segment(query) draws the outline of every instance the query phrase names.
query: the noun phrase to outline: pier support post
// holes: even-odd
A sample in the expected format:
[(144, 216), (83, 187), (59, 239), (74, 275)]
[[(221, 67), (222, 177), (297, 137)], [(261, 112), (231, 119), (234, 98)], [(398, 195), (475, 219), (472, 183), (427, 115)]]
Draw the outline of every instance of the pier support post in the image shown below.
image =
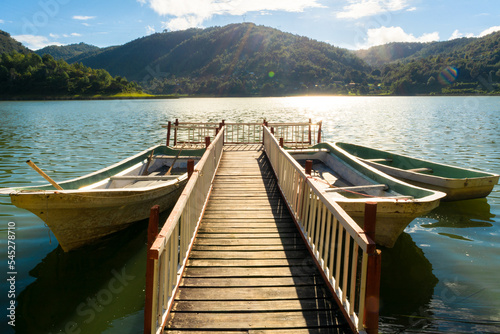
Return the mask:
[(151, 255), (151, 248), (158, 234), (159, 220), (160, 207), (156, 205), (151, 208), (148, 229), (147, 252), (146, 275), (145, 305), (144, 314), (144, 333), (151, 333), (152, 327), (151, 329), (153, 313), (152, 306), (153, 302), (153, 297), (154, 265), (154, 260)]
[(193, 159), (189, 159), (187, 162), (187, 166), (188, 180), (189, 180), (194, 171), (194, 161)]
[[(378, 333), (379, 310), (380, 296), (381, 264), (381, 251), (377, 249), (372, 253), (368, 255), (368, 261), (366, 291), (365, 304), (364, 325), (365, 329), (368, 334), (374, 334)], [(366, 202), (365, 207), (364, 226), (364, 230), (367, 236), (374, 241), (375, 241), (377, 202)]]
[(312, 169), (313, 161), (311, 160), (306, 160), (305, 168), (305, 172), (307, 175), (311, 175), (312, 171)]

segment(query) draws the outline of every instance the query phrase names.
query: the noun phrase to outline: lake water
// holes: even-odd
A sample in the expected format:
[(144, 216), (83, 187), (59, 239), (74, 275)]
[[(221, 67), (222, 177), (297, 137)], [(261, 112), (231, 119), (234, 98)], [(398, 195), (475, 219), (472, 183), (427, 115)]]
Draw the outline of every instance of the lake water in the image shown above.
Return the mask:
[[(211, 98), (167, 100), (26, 102), (0, 102), (0, 188), (47, 183), (24, 163), (30, 158), (58, 182), (95, 171), (163, 141), (167, 132), (160, 126), (177, 118), (182, 121), (260, 121), (265, 118), (270, 121), (290, 121), (323, 120), (323, 140), (353, 142), (449, 164), (500, 173), (500, 97), (292, 97), (288, 98)], [(10, 204), (9, 196), (0, 195), (0, 270), (3, 278), (0, 283), (0, 333), (142, 333), (145, 277), (145, 223), (137, 224), (99, 244), (72, 253), (63, 253), (53, 235), (39, 218)], [(381, 333), (429, 332), (470, 333), (500, 333), (500, 185), (487, 198), (443, 204), (432, 212), (416, 219), (409, 225), (393, 249), (383, 249), (381, 295)], [(17, 305), (15, 327), (8, 326), (9, 288), (7, 258), (8, 227), (14, 225), (16, 234), (16, 274), (15, 289)]]

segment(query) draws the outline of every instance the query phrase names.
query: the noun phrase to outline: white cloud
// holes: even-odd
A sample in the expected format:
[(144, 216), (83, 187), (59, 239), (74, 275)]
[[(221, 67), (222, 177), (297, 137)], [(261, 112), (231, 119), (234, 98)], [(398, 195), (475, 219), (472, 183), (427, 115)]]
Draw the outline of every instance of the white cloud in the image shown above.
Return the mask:
[(1, 19), (0, 20), (0, 24), (6, 23), (5, 22), (5, 21)]
[(154, 27), (149, 25), (147, 26), (146, 27), (146, 31), (147, 35), (148, 35), (152, 34), (156, 32)]
[(386, 27), (382, 26), (384, 27), (373, 29), (369, 29), (367, 32), (367, 37), (365, 43), (357, 46), (358, 49), (365, 49), (373, 46), (386, 44), (393, 42), (428, 42), (435, 41), (439, 40), (439, 33), (435, 32), (424, 34), (420, 37), (416, 37), (412, 34), (407, 33), (400, 27)]
[(93, 19), (96, 17), (94, 16), (84, 16), (76, 15), (72, 17), (73, 19), (78, 20), (86, 21), (87, 20)]
[(470, 38), (475, 37), (483, 37), (490, 34), (495, 32), (500, 31), (500, 26), (494, 26), (487, 29), (486, 29), (477, 35), (475, 35), (472, 33), (460, 33), (458, 29), (453, 32), (449, 39), (450, 40), (451, 40), (464, 37)]
[(487, 29), (480, 33), (478, 37), (483, 37), (490, 34), (495, 32), (500, 31), (500, 26), (494, 26)]
[(200, 27), (202, 23), (215, 15), (243, 15), (249, 12), (281, 11), (292, 12), (301, 12), (308, 8), (317, 8), (324, 7), (316, 0), (255, 0), (251, 1), (245, 0), (191, 0), (187, 1), (171, 0), (136, 0), (142, 4), (148, 3), (151, 8), (157, 13), (162, 16), (170, 16), (173, 18), (168, 21), (163, 23), (163, 27), (173, 30), (185, 29), (191, 27)]
[(388, 12), (398, 11), (401, 10), (406, 9), (409, 11), (413, 11), (417, 9), (413, 7), (408, 8), (409, 6), (408, 0), (348, 0), (350, 4), (344, 7), (342, 12), (337, 13), (337, 18), (352, 19), (358, 19), (364, 17), (372, 16)]
[(30, 49), (33, 50), (37, 50), (45, 47), (51, 45), (63, 45), (60, 43), (48, 41), (50, 40), (46, 37), (44, 36), (28, 35), (15, 35), (17, 36), (12, 36), (14, 39), (22, 43)]
[(449, 39), (450, 40), (451, 40), (464, 37), (474, 37), (474, 34), (470, 33), (464, 34), (459, 32), (458, 28), (457, 30), (454, 31)]

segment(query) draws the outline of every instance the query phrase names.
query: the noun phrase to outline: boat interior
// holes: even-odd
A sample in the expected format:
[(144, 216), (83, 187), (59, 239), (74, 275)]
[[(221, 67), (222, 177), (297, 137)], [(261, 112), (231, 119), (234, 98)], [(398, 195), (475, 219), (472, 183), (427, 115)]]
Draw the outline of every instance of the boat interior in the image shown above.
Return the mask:
[(339, 158), (325, 150), (313, 153), (304, 153), (293, 151), (289, 152), (294, 159), (305, 169), (307, 159), (313, 161), (311, 173), (311, 179), (321, 189), (328, 193), (328, 196), (337, 199), (356, 199), (379, 198), (413, 199), (413, 196), (406, 196), (391, 189), (389, 185), (379, 183), (358, 171), (347, 164)]
[(175, 183), (183, 179), (187, 178), (187, 160), (194, 160), (195, 164), (202, 158), (198, 156), (186, 156), (180, 157), (165, 155), (155, 155), (113, 176), (102, 181), (80, 189), (120, 189), (139, 188), (160, 186), (166, 183)]

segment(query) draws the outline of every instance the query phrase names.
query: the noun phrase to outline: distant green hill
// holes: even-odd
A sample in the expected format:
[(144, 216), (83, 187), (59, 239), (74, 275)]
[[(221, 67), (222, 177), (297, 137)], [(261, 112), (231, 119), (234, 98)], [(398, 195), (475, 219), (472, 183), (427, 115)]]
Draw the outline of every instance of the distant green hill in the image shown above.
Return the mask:
[(500, 94), (500, 31), (481, 38), (467, 38), (427, 45), (417, 52), (410, 56), (381, 66), (378, 74), (382, 83), (391, 94), (407, 95), (424, 94), (466, 95), (479, 94)]
[(37, 54), (41, 56), (48, 54), (57, 60), (62, 59), (66, 61), (79, 56), (85, 54), (92, 52), (99, 52), (100, 48), (95, 46), (83, 43), (75, 44), (61, 46), (56, 46), (54, 45), (45, 47), (41, 49), (34, 51)]
[(70, 98), (79, 97), (107, 96), (125, 93), (133, 94), (142, 92), (136, 83), (131, 83), (120, 77), (113, 78), (107, 71), (101, 69), (97, 70), (86, 67), (80, 63), (70, 65), (63, 60), (56, 60), (51, 56), (46, 54), (42, 57), (34, 53), (22, 54), (14, 51), (9, 53), (3, 53), (0, 57), (0, 99), (51, 98)]
[(103, 68), (115, 75), (119, 75), (138, 82), (151, 92), (164, 94), (177, 93), (211, 95), (268, 95), (299, 94), (319, 92), (348, 94), (346, 85), (352, 81), (361, 83), (368, 79), (369, 66), (349, 51), (307, 38), (282, 32), (272, 28), (246, 23), (201, 29), (190, 29), (182, 31), (159, 33), (135, 40), (126, 44), (81, 60), (83, 64), (95, 68)]
[(26, 54), (32, 51), (29, 50), (20, 43), (11, 37), (10, 34), (4, 31), (0, 30), (0, 54), (5, 53), (9, 53), (13, 51), (14, 51)]

